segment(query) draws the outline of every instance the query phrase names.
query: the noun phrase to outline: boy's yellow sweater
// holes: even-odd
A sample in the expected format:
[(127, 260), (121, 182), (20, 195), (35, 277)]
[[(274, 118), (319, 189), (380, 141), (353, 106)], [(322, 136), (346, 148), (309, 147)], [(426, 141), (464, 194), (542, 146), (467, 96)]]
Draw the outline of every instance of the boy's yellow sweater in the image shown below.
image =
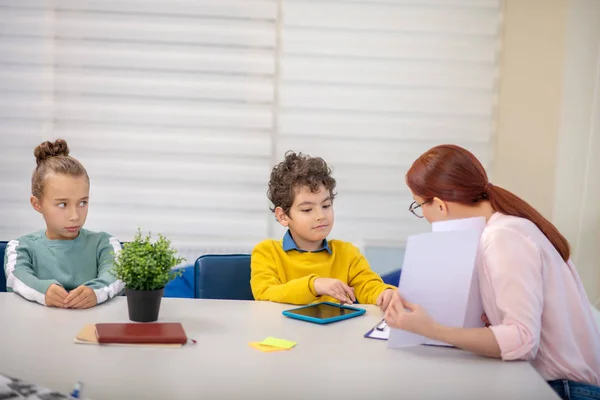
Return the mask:
[(314, 279), (319, 278), (335, 278), (354, 288), (355, 296), (360, 304), (375, 304), (380, 293), (387, 289), (397, 289), (384, 283), (378, 274), (372, 271), (366, 259), (355, 246), (347, 242), (336, 240), (332, 240), (328, 242), (331, 254), (327, 251), (313, 252), (300, 252), (296, 250), (283, 251), (282, 240), (265, 240), (254, 248), (251, 258), (251, 287), (255, 300), (263, 300), (301, 305), (308, 304), (318, 301), (326, 301), (339, 302), (330, 296), (317, 296), (314, 289)]

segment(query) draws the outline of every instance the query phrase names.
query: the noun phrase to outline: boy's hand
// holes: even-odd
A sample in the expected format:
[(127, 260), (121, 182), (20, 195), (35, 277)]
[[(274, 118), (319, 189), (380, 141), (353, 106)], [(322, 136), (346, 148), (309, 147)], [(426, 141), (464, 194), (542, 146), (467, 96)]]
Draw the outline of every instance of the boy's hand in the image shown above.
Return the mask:
[(95, 293), (92, 288), (82, 285), (71, 291), (65, 299), (64, 304), (65, 308), (69, 308), (82, 309), (93, 307), (97, 304), (97, 299)]
[(341, 281), (337, 279), (327, 278), (318, 278), (314, 280), (314, 288), (315, 292), (319, 295), (326, 295), (334, 298), (338, 300), (342, 303), (353, 304), (356, 300), (354, 293), (354, 289), (349, 286)]
[(393, 297), (394, 290), (389, 288), (381, 292), (377, 299), (376, 304), (376, 305), (380, 307), (381, 311), (386, 311)]
[(51, 284), (48, 288), (45, 294), (45, 302), (47, 307), (53, 307), (64, 308), (65, 299), (68, 295), (67, 291), (61, 286), (56, 284)]

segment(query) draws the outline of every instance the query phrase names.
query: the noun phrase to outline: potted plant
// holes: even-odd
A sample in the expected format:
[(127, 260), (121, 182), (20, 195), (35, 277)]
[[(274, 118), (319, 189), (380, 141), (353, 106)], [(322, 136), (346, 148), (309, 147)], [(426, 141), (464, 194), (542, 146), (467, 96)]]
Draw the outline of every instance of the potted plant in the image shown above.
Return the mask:
[(171, 247), (171, 241), (160, 234), (158, 240), (152, 243), (150, 233), (144, 238), (139, 228), (132, 242), (125, 242), (121, 251), (115, 256), (114, 275), (125, 284), (125, 291), (127, 299), (129, 315), (130, 320), (138, 322), (152, 322), (157, 320), (165, 285), (182, 273), (171, 269), (185, 260), (176, 256), (177, 251)]

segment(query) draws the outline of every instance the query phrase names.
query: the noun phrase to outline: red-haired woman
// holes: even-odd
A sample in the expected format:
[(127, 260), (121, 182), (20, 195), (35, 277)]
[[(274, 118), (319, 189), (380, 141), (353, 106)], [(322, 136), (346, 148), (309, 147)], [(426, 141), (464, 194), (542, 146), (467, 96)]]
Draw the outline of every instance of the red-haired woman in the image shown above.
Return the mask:
[(472, 153), (458, 146), (443, 145), (432, 148), (417, 159), (407, 173), (406, 180), (415, 200), (408, 209), (418, 217), (424, 217), (430, 222), (475, 217), (486, 217), (487, 223), (481, 238), (477, 269), (487, 328), (453, 328), (437, 324), (423, 308), (395, 295), (385, 317), (389, 326), (406, 330), (485, 356), (507, 360), (528, 360), (564, 399), (600, 399), (600, 333), (596, 325), (582, 284), (570, 257), (569, 243), (550, 222), (523, 200), (506, 190), (491, 184), (482, 165)]

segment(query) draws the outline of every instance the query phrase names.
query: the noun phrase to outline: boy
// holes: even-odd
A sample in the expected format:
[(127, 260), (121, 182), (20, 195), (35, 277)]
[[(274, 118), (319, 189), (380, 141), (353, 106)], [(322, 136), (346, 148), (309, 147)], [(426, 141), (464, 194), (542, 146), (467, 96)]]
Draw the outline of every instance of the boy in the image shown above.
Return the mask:
[(272, 169), (267, 196), (273, 205), (271, 209), (279, 223), (289, 229), (282, 240), (264, 240), (253, 249), (251, 260), (251, 287), (255, 299), (295, 304), (307, 304), (319, 301), (331, 301), (352, 304), (357, 300), (362, 304), (376, 304), (385, 311), (396, 288), (385, 284), (377, 274), (372, 271), (366, 259), (355, 246), (347, 242), (326, 239), (333, 226), (334, 218), (333, 206), (335, 182), (330, 169), (322, 158), (313, 158), (301, 153), (287, 152), (283, 161)]

